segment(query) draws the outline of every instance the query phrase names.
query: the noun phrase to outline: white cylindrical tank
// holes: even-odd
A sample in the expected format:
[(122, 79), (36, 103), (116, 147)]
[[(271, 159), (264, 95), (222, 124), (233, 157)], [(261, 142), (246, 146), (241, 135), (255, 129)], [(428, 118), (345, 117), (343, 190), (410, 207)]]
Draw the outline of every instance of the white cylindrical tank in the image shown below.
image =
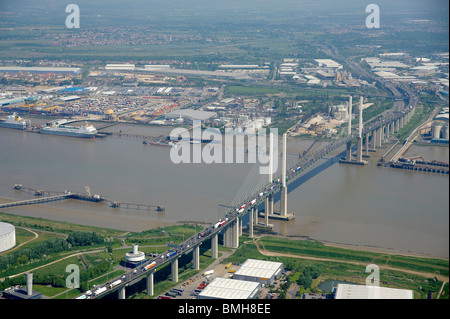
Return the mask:
[(447, 139), (448, 141), (449, 137), (449, 124), (447, 123), (444, 127), (443, 129), (442, 136), (443, 139)]
[(434, 139), (438, 139), (440, 138), (440, 134), (442, 127), (439, 122), (434, 122), (432, 126), (432, 130), (431, 131), (433, 140)]
[(15, 227), (12, 225), (8, 223), (0, 222), (0, 252), (2, 252), (10, 249), (14, 247), (16, 244)]

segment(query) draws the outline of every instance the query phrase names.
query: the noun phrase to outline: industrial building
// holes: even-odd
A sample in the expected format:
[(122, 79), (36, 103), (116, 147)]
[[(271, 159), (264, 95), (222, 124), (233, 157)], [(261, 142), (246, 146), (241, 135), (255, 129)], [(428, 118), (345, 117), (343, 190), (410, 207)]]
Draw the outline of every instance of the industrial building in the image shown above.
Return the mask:
[(168, 120), (173, 120), (180, 119), (180, 118), (186, 121), (190, 121), (197, 120), (206, 121), (212, 118), (217, 116), (217, 113), (213, 112), (196, 110), (186, 109), (182, 109), (180, 110), (176, 110), (165, 115), (165, 119)]
[(82, 68), (62, 67), (27, 67), (7, 66), (0, 66), (0, 73), (3, 72), (28, 72), (35, 73), (33, 72), (54, 73), (72, 73), (76, 74), (80, 73), (81, 69)]
[(12, 248), (16, 245), (16, 241), (15, 228), (14, 226), (8, 223), (2, 222), (0, 222), (0, 252), (2, 252), (8, 250)]
[(127, 70), (132, 71), (135, 69), (135, 65), (133, 64), (108, 64), (105, 66), (105, 70)]
[(383, 70), (392, 70), (409, 68), (409, 66), (401, 62), (397, 61), (382, 61), (381, 59), (374, 57), (366, 57), (368, 58), (364, 58), (361, 60), (365, 61), (368, 66), (375, 71), (376, 70), (380, 71)]
[(329, 59), (316, 59), (314, 60), (317, 66), (322, 67), (329, 68), (342, 69), (343, 66), (333, 60)]
[(223, 69), (257, 69), (261, 67), (258, 65), (220, 65), (219, 67)]
[(211, 283), (207, 285), (205, 289), (198, 294), (198, 299), (255, 299), (261, 287), (260, 283), (248, 281), (232, 279), (222, 278), (215, 278)]
[(153, 64), (151, 65), (144, 65), (144, 69), (147, 70), (157, 70), (166, 69), (170, 69), (170, 65), (164, 64), (166, 65), (158, 64)]
[(338, 284), (335, 296), (335, 299), (414, 299), (414, 295), (412, 290), (400, 289), (381, 287), (372, 287), (364, 285), (344, 284)]
[(241, 280), (248, 281), (257, 282), (263, 285), (270, 285), (279, 277), (282, 272), (283, 268), (283, 264), (280, 262), (274, 262), (261, 260), (249, 259), (234, 273), (233, 278), (237, 280)]
[(342, 104), (340, 105), (335, 105), (331, 106), (331, 112), (334, 119), (343, 121), (348, 120), (349, 115), (348, 112), (348, 105), (344, 105)]
[(135, 268), (139, 266), (148, 261), (149, 260), (145, 258), (145, 253), (140, 251), (138, 251), (138, 245), (133, 243), (132, 247), (132, 251), (127, 253), (126, 254), (126, 261), (124, 266), (130, 268)]

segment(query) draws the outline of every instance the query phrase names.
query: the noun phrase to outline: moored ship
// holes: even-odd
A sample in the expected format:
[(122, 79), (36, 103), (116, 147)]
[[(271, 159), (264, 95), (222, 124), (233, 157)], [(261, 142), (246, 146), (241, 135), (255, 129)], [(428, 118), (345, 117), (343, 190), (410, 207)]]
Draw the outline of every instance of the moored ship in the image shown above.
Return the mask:
[(27, 121), (19, 116), (15, 113), (14, 113), (11, 115), (7, 116), (6, 120), (0, 120), (0, 127), (4, 127), (9, 128), (19, 129), (23, 130), (27, 128)]
[(93, 138), (97, 135), (97, 131), (94, 126), (90, 124), (86, 124), (82, 126), (72, 126), (64, 124), (61, 124), (57, 122), (51, 122), (44, 127), (40, 128), (40, 133), (45, 134), (60, 135), (65, 136), (76, 137), (89, 138)]
[(155, 142), (147, 140), (145, 140), (144, 139), (143, 144), (155, 145), (156, 146), (173, 147), (175, 147), (178, 145), (175, 143), (171, 142), (171, 141), (167, 143), (163, 142)]

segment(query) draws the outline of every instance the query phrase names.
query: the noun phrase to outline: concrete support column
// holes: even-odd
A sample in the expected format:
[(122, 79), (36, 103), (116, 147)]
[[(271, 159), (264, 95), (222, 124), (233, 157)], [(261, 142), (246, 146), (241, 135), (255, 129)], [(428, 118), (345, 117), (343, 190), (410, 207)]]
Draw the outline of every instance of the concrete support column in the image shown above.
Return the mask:
[(360, 137), (358, 137), (357, 142), (357, 157), (356, 161), (358, 162), (362, 162), (362, 138)]
[(374, 130), (371, 132), (372, 136), (371, 143), (372, 149), (375, 149), (376, 147), (377, 134), (376, 130)]
[(238, 228), (238, 235), (241, 236), (242, 234), (242, 228), (243, 224), (242, 223), (242, 218), (239, 219)]
[(365, 138), (365, 155), (368, 156), (369, 156), (369, 133), (366, 133)]
[(147, 278), (147, 295), (149, 296), (153, 296), (154, 294), (154, 277), (153, 272), (152, 272), (148, 274), (146, 280)]
[(232, 248), (238, 248), (239, 244), (239, 218), (238, 216), (232, 226), (232, 238), (231, 242)]
[(176, 258), (171, 261), (171, 280), (174, 282), (178, 282), (178, 258)]
[(249, 224), (248, 222), (249, 230), (249, 237), (252, 238), (253, 238), (254, 234), (253, 233), (254, 220), (253, 222), (254, 216), (254, 210), (256, 209), (252, 208), (250, 212), (249, 210)]
[(273, 213), (273, 202), (274, 202), (273, 198), (273, 194), (271, 194), (268, 196), (269, 200), (269, 215), (272, 215)]
[(395, 120), (394, 124), (394, 128), (395, 132), (398, 132), (399, 130), (399, 120), (397, 120), (399, 119)]
[(198, 246), (193, 249), (193, 269), (198, 270), (199, 270), (200, 266), (200, 259), (199, 261), (200, 255), (200, 251), (199, 246)]
[(265, 199), (265, 208), (266, 206), (264, 217), (264, 225), (267, 226), (268, 226), (268, 216), (270, 208), (269, 207), (269, 199), (267, 196)]
[(287, 187), (282, 187), (280, 191), (280, 215), (286, 217), (288, 209), (287, 208)]
[(390, 123), (386, 124), (385, 129), (385, 139), (388, 140), (390, 136), (390, 131), (389, 124)]
[(347, 142), (346, 149), (346, 159), (347, 161), (351, 161), (352, 159), (351, 150), (352, 142), (351, 140)]
[(217, 259), (218, 257), (218, 235), (216, 234), (211, 237), (211, 252), (212, 258)]
[(269, 199), (267, 196), (265, 199), (265, 211), (264, 215), (265, 217), (268, 213), (269, 209)]
[(120, 288), (119, 287), (118, 294), (118, 298), (123, 300), (127, 298), (126, 297), (125, 286), (124, 286)]
[(384, 133), (385, 127), (383, 126), (381, 127), (380, 128), (380, 143), (382, 146), (384, 139)]
[(395, 127), (394, 122), (391, 122), (390, 125), (390, 130), (391, 128), (390, 135), (392, 135), (393, 136), (395, 132)]
[(254, 225), (257, 225), (258, 223), (258, 209), (259, 208), (255, 207), (254, 216)]
[(382, 138), (381, 132), (381, 128), (378, 128), (376, 131), (376, 135), (375, 148), (381, 148), (381, 136)]
[(224, 231), (223, 236), (223, 243), (225, 247), (231, 247), (230, 240), (231, 236), (230, 235), (232, 227), (232, 225), (231, 225)]

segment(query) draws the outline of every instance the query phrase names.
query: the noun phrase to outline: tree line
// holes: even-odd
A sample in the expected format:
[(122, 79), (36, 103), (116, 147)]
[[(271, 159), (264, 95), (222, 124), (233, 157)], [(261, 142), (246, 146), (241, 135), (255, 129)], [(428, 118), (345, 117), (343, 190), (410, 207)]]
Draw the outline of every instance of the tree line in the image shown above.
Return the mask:
[(62, 238), (51, 238), (27, 248), (20, 249), (9, 254), (0, 256), (0, 268), (3, 272), (8, 270), (8, 268), (22, 266), (28, 263), (37, 261), (49, 255), (71, 250), (76, 247), (89, 246), (101, 244), (105, 241), (103, 237), (94, 232), (89, 232), (75, 231), (70, 233), (66, 239)]

